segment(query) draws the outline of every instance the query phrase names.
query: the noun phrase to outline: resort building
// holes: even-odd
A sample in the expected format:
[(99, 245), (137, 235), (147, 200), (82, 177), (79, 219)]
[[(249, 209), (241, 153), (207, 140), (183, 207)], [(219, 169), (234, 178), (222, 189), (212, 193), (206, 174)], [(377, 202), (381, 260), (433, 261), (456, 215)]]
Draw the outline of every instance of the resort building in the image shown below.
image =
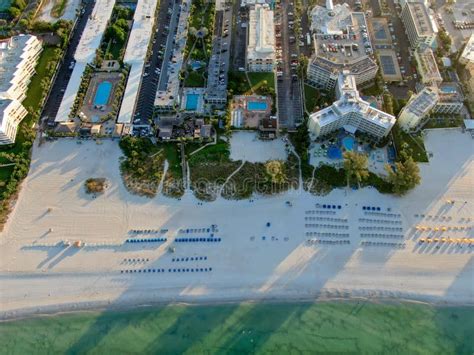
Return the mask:
[(138, 0), (134, 15), (133, 24), (128, 41), (126, 50), (124, 56), (124, 62), (130, 66), (130, 70), (124, 94), (122, 103), (118, 117), (117, 123), (131, 126), (138, 96), (140, 90), (146, 57), (151, 36), (152, 37), (155, 18), (154, 14), (157, 6), (157, 0)]
[(364, 13), (351, 11), (350, 7), (346, 4), (333, 5), (332, 0), (327, 0), (326, 7), (316, 6), (311, 10), (310, 14), (314, 48), (314, 53), (308, 65), (307, 74), (308, 82), (315, 87), (327, 90), (334, 90), (341, 71), (347, 71), (354, 76), (358, 86), (371, 81), (375, 78), (378, 67), (372, 56), (373, 50), (369, 36), (367, 23)]
[(462, 64), (467, 64), (471, 63), (474, 64), (474, 33), (472, 33), (464, 49), (459, 58), (459, 62)]
[(27, 111), (21, 103), (25, 98), (32, 77), (35, 73), (35, 68), (42, 49), (42, 44), (34, 35), (19, 35), (0, 41), (0, 145), (15, 143), (15, 141), (18, 125), (27, 114)]
[(407, 2), (404, 6), (401, 15), (410, 44), (413, 49), (417, 49), (419, 45), (423, 43), (434, 49), (437, 45), (436, 39), (437, 35), (437, 30), (433, 25), (428, 9), (424, 3), (420, 1), (416, 2)]
[(247, 54), (246, 58), (247, 64), (247, 70), (251, 72), (271, 72), (274, 70), (275, 62), (275, 42), (274, 23), (273, 18), (274, 14), (268, 5), (256, 5), (249, 13), (249, 26), (248, 35)]
[(355, 76), (347, 73), (344, 73), (339, 76), (336, 89), (336, 94), (337, 100), (330, 106), (310, 115), (308, 125), (309, 131), (313, 139), (326, 136), (341, 129), (353, 134), (357, 131), (362, 132), (378, 140), (388, 135), (390, 131), (395, 123), (395, 117), (371, 106), (371, 104), (361, 98), (357, 89)]
[(19, 35), (4, 40), (0, 40), (0, 98), (14, 99), (22, 102), (26, 96), (27, 89), (31, 79), (35, 72), (36, 64), (42, 50), (42, 44), (34, 35)]
[(96, 52), (100, 45), (102, 38), (115, 4), (115, 0), (96, 0), (92, 13), (85, 27), (74, 55), (75, 65), (62, 99), (61, 103), (56, 116), (55, 121), (61, 123), (71, 121), (74, 117), (70, 117), (71, 111), (75, 101), (82, 79), (83, 74), (86, 66), (93, 62)]
[(456, 83), (446, 83), (438, 86), (438, 100), (432, 111), (433, 113), (445, 115), (449, 115), (460, 114), (462, 110), (464, 103), (464, 97), (459, 87)]
[(0, 98), (0, 145), (11, 144), (15, 142), (15, 140), (19, 123), (26, 117), (27, 111), (19, 101), (15, 99), (4, 98)]
[(170, 53), (171, 60), (167, 60), (163, 61), (163, 66), (161, 72), (154, 104), (156, 113), (167, 113), (176, 111), (180, 105), (180, 85), (179, 75), (182, 68), (184, 57), (184, 51), (186, 44), (188, 29), (188, 19), (190, 10), (191, 2), (190, 0), (184, 0), (180, 5), (180, 11), (178, 20), (177, 29), (173, 43), (172, 53)]
[(417, 94), (412, 96), (406, 106), (403, 108), (398, 117), (398, 122), (401, 128), (406, 131), (415, 130), (423, 126), (427, 119), (431, 111), (437, 103), (439, 99), (437, 89), (432, 87), (426, 87)]
[(421, 44), (418, 48), (414, 53), (414, 56), (417, 64), (417, 68), (420, 75), (420, 80), (423, 84), (428, 85), (437, 85), (441, 84), (443, 80), (438, 68), (435, 57), (433, 51), (430, 47), (425, 44)]

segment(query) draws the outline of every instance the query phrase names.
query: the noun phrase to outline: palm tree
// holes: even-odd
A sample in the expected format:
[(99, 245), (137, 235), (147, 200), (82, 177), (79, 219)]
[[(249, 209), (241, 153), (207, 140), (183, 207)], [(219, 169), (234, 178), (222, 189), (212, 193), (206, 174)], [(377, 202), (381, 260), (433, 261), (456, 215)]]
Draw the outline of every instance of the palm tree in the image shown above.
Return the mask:
[(346, 173), (346, 177), (348, 186), (350, 185), (351, 178), (355, 178), (359, 187), (361, 182), (362, 181), (368, 178), (369, 174), (368, 167), (368, 159), (366, 155), (357, 153), (352, 151), (344, 152), (344, 168)]

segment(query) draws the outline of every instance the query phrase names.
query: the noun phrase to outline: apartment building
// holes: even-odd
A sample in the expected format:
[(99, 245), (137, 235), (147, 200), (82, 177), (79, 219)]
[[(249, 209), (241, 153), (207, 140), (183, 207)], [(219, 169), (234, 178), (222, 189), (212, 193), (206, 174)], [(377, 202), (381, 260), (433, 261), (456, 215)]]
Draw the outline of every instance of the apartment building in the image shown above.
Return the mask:
[(370, 136), (377, 141), (386, 136), (387, 136), (395, 123), (395, 117), (373, 107), (367, 102), (361, 98), (357, 89), (355, 77), (347, 72), (340, 74), (337, 82), (336, 93), (337, 100), (331, 106), (310, 115), (308, 126), (309, 131), (312, 138), (324, 137), (335, 131), (342, 129), (353, 134), (357, 131), (362, 132)]
[(424, 125), (430, 113), (437, 103), (439, 99), (437, 87), (426, 87), (417, 94), (412, 96), (406, 106), (403, 108), (398, 117), (398, 122), (401, 128), (406, 131), (415, 130)]
[(8, 39), (0, 41), (0, 97), (14, 99), (22, 102), (26, 96), (26, 92), (32, 76), (34, 76), (36, 64), (42, 50), (42, 44), (34, 35), (21, 35), (15, 36)]
[(19, 123), (26, 117), (27, 111), (19, 101), (15, 99), (4, 99), (0, 98), (0, 145), (11, 144), (15, 142), (15, 140)]
[(16, 136), (18, 125), (27, 114), (27, 110), (23, 107), (21, 103), (25, 98), (32, 77), (35, 73), (35, 68), (42, 49), (42, 44), (34, 35), (19, 35), (0, 41), (0, 145), (15, 143)]
[(437, 85), (441, 84), (443, 80), (438, 67), (433, 51), (430, 47), (425, 44), (423, 44), (415, 50), (414, 55), (416, 61), (418, 72), (420, 75), (420, 80), (423, 84), (428, 86), (433, 85)]
[(251, 72), (273, 72), (275, 65), (275, 44), (274, 21), (274, 13), (267, 4), (259, 4), (249, 11), (249, 24), (248, 35), (247, 54), (246, 58), (247, 64), (247, 70)]
[(437, 29), (434, 28), (430, 18), (428, 9), (424, 3), (420, 1), (416, 2), (408, 2), (404, 5), (401, 16), (411, 47), (414, 49), (418, 48), (421, 44), (425, 44), (434, 49), (437, 47), (436, 36), (437, 38)]

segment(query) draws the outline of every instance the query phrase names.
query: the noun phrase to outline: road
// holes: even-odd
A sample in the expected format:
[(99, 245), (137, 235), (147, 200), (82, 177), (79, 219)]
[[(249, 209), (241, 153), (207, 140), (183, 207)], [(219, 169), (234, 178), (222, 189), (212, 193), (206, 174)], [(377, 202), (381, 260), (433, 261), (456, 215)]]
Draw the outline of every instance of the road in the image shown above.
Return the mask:
[(281, 7), (275, 14), (276, 30), (281, 32), (281, 37), (276, 42), (281, 44), (281, 62), (278, 66), (282, 72), (282, 76), (278, 78), (277, 83), (278, 116), (279, 120), (279, 127), (292, 129), (302, 122), (303, 115), (303, 107), (300, 82), (296, 74), (296, 68), (291, 62), (297, 58), (292, 58), (292, 54), (299, 58), (297, 44), (298, 39), (295, 39), (293, 30), (289, 28), (289, 17), (288, 13), (292, 13), (294, 10), (288, 0), (284, 0), (280, 2)]
[(74, 59), (74, 55), (85, 27), (88, 19), (94, 7), (95, 2), (91, 0), (83, 2), (83, 12), (78, 19), (75, 26), (63, 60), (60, 64), (58, 72), (49, 97), (45, 104), (42, 115), (44, 119), (50, 126), (54, 126), (54, 121), (70, 78), (73, 69), (70, 68), (70, 64)]

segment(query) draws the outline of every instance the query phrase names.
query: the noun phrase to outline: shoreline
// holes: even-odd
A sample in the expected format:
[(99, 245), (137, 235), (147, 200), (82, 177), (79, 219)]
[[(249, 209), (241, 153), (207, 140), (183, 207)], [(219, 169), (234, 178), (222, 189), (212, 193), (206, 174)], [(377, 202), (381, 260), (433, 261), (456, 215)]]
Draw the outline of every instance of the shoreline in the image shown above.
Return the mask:
[(130, 312), (148, 308), (156, 308), (168, 306), (183, 306), (190, 307), (215, 306), (241, 304), (272, 304), (303, 303), (350, 302), (363, 301), (363, 302), (392, 304), (401, 303), (417, 304), (434, 307), (474, 307), (474, 302), (466, 302), (465, 300), (458, 302), (437, 297), (424, 295), (407, 294), (398, 296), (388, 295), (380, 293), (375, 296), (369, 296), (374, 291), (364, 291), (368, 294), (352, 295), (347, 295), (343, 296), (334, 294), (329, 294), (325, 291), (320, 291), (319, 295), (300, 297), (289, 297), (286, 295), (275, 295), (271, 297), (253, 298), (233, 298), (209, 297), (200, 300), (190, 297), (181, 297), (181, 299), (160, 300), (148, 299), (144, 298), (136, 303), (136, 300), (122, 301), (116, 304), (110, 304), (110, 301), (100, 301), (76, 303), (57, 304), (48, 306), (24, 308), (11, 311), (0, 312), (0, 323), (11, 322), (46, 317), (51, 317), (84, 313), (101, 312), (105, 313), (112, 312)]
[[(77, 146), (74, 141), (60, 140), (34, 148), (31, 168), (0, 239), (0, 320), (14, 320), (38, 316), (97, 310), (114, 311), (173, 304), (205, 305), (249, 302), (312, 302), (350, 300), (402, 302), (407, 300), (442, 306), (473, 305), (474, 248), (454, 243), (421, 243), (421, 238), (472, 238), (474, 155), (474, 142), (468, 134), (452, 131), (427, 132), (426, 143), (433, 156), (429, 164), (420, 167), (424, 182), (404, 197), (387, 196), (368, 188), (353, 191), (335, 190), (324, 196), (315, 196), (303, 191), (293, 191), (275, 196), (239, 201), (219, 199), (212, 203), (201, 203), (188, 193), (179, 201), (159, 196), (151, 199), (130, 195), (123, 185), (119, 168), (120, 149), (115, 141), (98, 145), (91, 141)], [(83, 183), (92, 176), (106, 177), (111, 186), (100, 197), (92, 198), (84, 193)], [(198, 238), (210, 236), (212, 226), (220, 243), (208, 243)], [(363, 206), (377, 206), (379, 212), (368, 212)], [(76, 241), (86, 244), (82, 249), (70, 245)], [(141, 239), (139, 243), (126, 243), (131, 238)], [(420, 231), (419, 225), (430, 227)], [(148, 270), (164, 270), (153, 274)], [(144, 239), (159, 238), (159, 242)]]

